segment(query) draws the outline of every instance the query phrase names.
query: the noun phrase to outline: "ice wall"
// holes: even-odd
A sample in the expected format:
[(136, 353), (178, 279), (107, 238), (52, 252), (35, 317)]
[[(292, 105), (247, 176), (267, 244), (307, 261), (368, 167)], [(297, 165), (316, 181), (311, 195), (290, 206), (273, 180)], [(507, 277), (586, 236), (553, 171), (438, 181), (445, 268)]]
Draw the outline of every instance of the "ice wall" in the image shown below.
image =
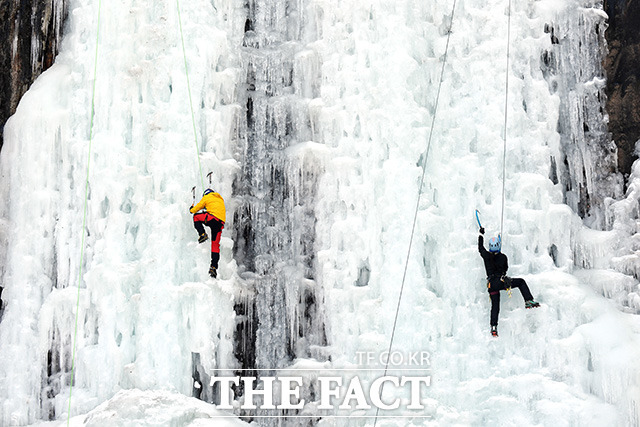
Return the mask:
[[(435, 384), (429, 389), (430, 412), (436, 424), (596, 424), (630, 425), (638, 422), (637, 382), (640, 374), (634, 363), (638, 356), (637, 279), (610, 271), (620, 234), (587, 230), (579, 217), (587, 214), (587, 193), (592, 204), (590, 226), (604, 223), (605, 195), (618, 195), (605, 133), (599, 62), (601, 51), (587, 47), (601, 43), (604, 17), (598, 4), (586, 2), (513, 2), (510, 78), (504, 249), (510, 260), (510, 275), (524, 277), (543, 307), (535, 312), (525, 311), (519, 293), (503, 297), (499, 341), (489, 339), (489, 306), (482, 264), (477, 252), (474, 209), (479, 209), (488, 232), (495, 235), (500, 228), (507, 8), (506, 1), (466, 1), (458, 3), (424, 188), (418, 214), (417, 240), (412, 248), (394, 347), (401, 352), (431, 350)], [(324, 14), (323, 39), (317, 45), (323, 60), (322, 110), (320, 117), (323, 139), (331, 148), (331, 158), (318, 190), (317, 224), (319, 276), (326, 294), (328, 339), (332, 346), (334, 364), (354, 363), (356, 351), (384, 352), (389, 344), (427, 141), (452, 4), (416, 2), (362, 2), (347, 9), (335, 2), (321, 2)], [(634, 197), (626, 205), (636, 210)]]
[[(1, 387), (0, 425), (25, 424), (40, 419), (64, 418), (68, 407), (72, 347), (77, 314), (76, 375), (71, 409), (72, 415), (86, 412), (124, 388), (167, 389), (191, 396), (195, 378), (218, 366), (233, 366), (234, 268), (228, 231), (223, 234), (220, 285), (213, 287), (205, 284), (209, 249), (197, 245), (188, 210), (193, 184), (202, 192), (192, 129), (176, 3), (132, 1), (102, 2), (96, 84), (95, 107), (86, 228), (82, 229), (88, 158), (90, 112), (96, 40), (98, 2), (69, 1), (68, 31), (55, 65), (38, 79), (6, 126), (5, 143), (1, 156), (2, 198), (0, 205), (5, 310), (0, 328)], [(237, 167), (230, 139), (239, 107), (233, 104), (241, 59), (229, 49), (235, 5), (202, 1), (183, 4), (183, 23), (203, 171), (214, 170), (215, 189), (229, 196)], [(81, 237), (84, 232), (86, 249), (81, 265)], [(210, 388), (200, 397), (211, 400)], [(84, 272), (82, 282), (78, 283), (80, 267)]]
[[(215, 402), (215, 391), (206, 386), (212, 369), (268, 369), (328, 359), (333, 367), (354, 367), (356, 351), (383, 352), (389, 343), (423, 165), (427, 170), (393, 350), (430, 352), (433, 383), (428, 391), (426, 411), (436, 424), (629, 425), (638, 424), (638, 338), (637, 225), (627, 218), (637, 212), (638, 191), (634, 183), (625, 200), (603, 199), (615, 194), (615, 175), (587, 172), (610, 164), (603, 152), (600, 68), (580, 59), (580, 45), (600, 44), (603, 17), (598, 4), (573, 0), (512, 1), (511, 67), (506, 68), (506, 1), (458, 1), (439, 107), (434, 106), (452, 8), (452, 2), (351, 0), (185, 2), (181, 8), (198, 143), (194, 143), (175, 2), (127, 0), (103, 4), (86, 228), (82, 231), (97, 4), (81, 0), (69, 3), (68, 33), (55, 66), (38, 80), (8, 124), (0, 167), (0, 231), (6, 307), (0, 326), (0, 423), (23, 424), (66, 416), (79, 270), (84, 271), (79, 293), (77, 363), (71, 415), (87, 413), (98, 421), (113, 405), (142, 406), (132, 417), (145, 418), (146, 402), (158, 394), (202, 416), (213, 412), (175, 397), (177, 393)], [(525, 312), (519, 293), (503, 298), (499, 341), (488, 335), (489, 301), (476, 245), (475, 209), (480, 209), (487, 232), (495, 235), (500, 225), (505, 72), (510, 73), (504, 250), (510, 259), (511, 275), (525, 277), (543, 308)], [(205, 281), (209, 249), (197, 245), (187, 210), (192, 185), (201, 187), (196, 152), (200, 150), (203, 172), (213, 171), (213, 187), (226, 197), (228, 212), (218, 281)], [(434, 114), (433, 146), (427, 159), (424, 153)], [(336, 424), (371, 424), (371, 420), (326, 420)], [(588, 225), (612, 229), (603, 232), (586, 228), (580, 216), (589, 214)], [(81, 233), (86, 232), (86, 251), (80, 264)], [(190, 414), (169, 410), (177, 419)]]

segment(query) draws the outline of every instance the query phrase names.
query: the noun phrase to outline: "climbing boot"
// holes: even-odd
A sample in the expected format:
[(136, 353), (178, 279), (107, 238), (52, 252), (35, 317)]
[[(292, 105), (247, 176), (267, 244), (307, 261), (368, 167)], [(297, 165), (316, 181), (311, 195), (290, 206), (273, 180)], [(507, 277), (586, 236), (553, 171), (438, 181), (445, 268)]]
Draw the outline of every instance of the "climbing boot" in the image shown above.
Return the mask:
[(491, 333), (493, 337), (498, 337), (497, 326), (491, 326)]
[(203, 233), (199, 235), (198, 243), (202, 243), (206, 241), (208, 238), (208, 236), (206, 232)]
[(217, 269), (215, 267), (211, 266), (209, 270), (209, 275), (213, 278), (217, 278)]
[(540, 305), (539, 303), (533, 300), (530, 300), (525, 302), (525, 307), (526, 309), (535, 308), (539, 307)]

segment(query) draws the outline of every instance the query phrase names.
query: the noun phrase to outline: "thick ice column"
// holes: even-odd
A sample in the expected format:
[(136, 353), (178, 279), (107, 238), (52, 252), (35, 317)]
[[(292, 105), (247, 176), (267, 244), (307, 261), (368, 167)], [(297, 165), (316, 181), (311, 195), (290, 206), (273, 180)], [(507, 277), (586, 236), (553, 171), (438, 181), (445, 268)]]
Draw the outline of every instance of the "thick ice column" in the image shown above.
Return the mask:
[(605, 79), (603, 64), (607, 49), (604, 35), (607, 17), (600, 1), (571, 1), (544, 26), (551, 44), (541, 57), (541, 65), (551, 93), (558, 94), (560, 101), (558, 128), (561, 142), (552, 155), (551, 179), (562, 185), (565, 202), (591, 226), (600, 229), (611, 226), (606, 224), (602, 207), (606, 197), (620, 197), (622, 178), (617, 172), (617, 150), (607, 130)]
[[(324, 339), (322, 313), (317, 308), (322, 297), (315, 285), (315, 195), (318, 178), (323, 170), (314, 140), (309, 106), (312, 99), (319, 96), (319, 57), (305, 45), (317, 35), (313, 33), (313, 16), (304, 2), (288, 1), (257, 0), (248, 2), (243, 45), (243, 59), (246, 75), (244, 100), (246, 119), (237, 157), (243, 170), (234, 183), (234, 192), (241, 201), (234, 217), (235, 257), (244, 272), (243, 277), (255, 287), (255, 297), (237, 309), (243, 313), (251, 312), (253, 317), (244, 317), (237, 343), (256, 352), (244, 355), (243, 367), (275, 368), (285, 366), (296, 357), (309, 357), (311, 345), (323, 345)], [(255, 346), (246, 347), (247, 338), (252, 339), (255, 333)]]

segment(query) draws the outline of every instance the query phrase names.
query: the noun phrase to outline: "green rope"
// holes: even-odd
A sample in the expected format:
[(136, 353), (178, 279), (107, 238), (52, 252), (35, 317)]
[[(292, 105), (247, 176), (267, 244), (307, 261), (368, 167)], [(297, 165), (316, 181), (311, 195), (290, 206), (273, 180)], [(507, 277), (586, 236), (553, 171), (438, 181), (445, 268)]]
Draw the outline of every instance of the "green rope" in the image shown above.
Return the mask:
[(178, 18), (181, 40), (183, 55), (187, 84), (190, 106), (194, 138), (196, 151), (196, 155), (198, 160), (198, 166), (201, 179), (202, 189), (206, 188), (204, 184), (204, 179), (201, 165), (200, 156), (200, 152), (198, 146), (197, 134), (196, 127), (195, 116), (193, 106), (192, 96), (190, 88), (190, 83), (187, 62), (186, 52), (184, 43), (184, 39), (182, 25), (181, 21), (180, 6), (179, 0), (176, 0)]
[(70, 426), (72, 390), (75, 376), (75, 364), (77, 340), (80, 292), (80, 288), (83, 276), (83, 268), (85, 244), (85, 235), (87, 214), (90, 164), (92, 143), (93, 139), (93, 130), (95, 107), (96, 79), (97, 72), (99, 37), (101, 9), (101, 0), (98, 0), (98, 13), (96, 35), (96, 45), (94, 61), (94, 67), (91, 104), (91, 111), (89, 131), (89, 143), (87, 161), (87, 171), (85, 185), (85, 194), (83, 212), (83, 216), (80, 260), (79, 267), (79, 276), (77, 288), (77, 298), (76, 307), (75, 326), (73, 342), (71, 368), (71, 376), (69, 392), (69, 400), (67, 422), (67, 426)]
[[(77, 340), (79, 309), (80, 291), (83, 275), (83, 268), (85, 244), (85, 235), (87, 215), (88, 197), (90, 170), (90, 162), (92, 149), (94, 116), (95, 112), (95, 101), (99, 38), (101, 11), (101, 0), (98, 0), (98, 16), (96, 34), (96, 46), (94, 60), (94, 75), (92, 89), (91, 111), (89, 131), (89, 150), (87, 160), (87, 171), (85, 185), (85, 197), (84, 201), (82, 230), (81, 247), (77, 293), (75, 326), (72, 353), (71, 370), (71, 377), (69, 393), (69, 400), (67, 422), (67, 427), (70, 424), (72, 392), (75, 375), (75, 364)], [(183, 54), (190, 104), (195, 144), (201, 181), (204, 189), (204, 179), (203, 177), (198, 146), (195, 118), (191, 93), (184, 40), (181, 21), (179, 0), (176, 0), (177, 6)]]

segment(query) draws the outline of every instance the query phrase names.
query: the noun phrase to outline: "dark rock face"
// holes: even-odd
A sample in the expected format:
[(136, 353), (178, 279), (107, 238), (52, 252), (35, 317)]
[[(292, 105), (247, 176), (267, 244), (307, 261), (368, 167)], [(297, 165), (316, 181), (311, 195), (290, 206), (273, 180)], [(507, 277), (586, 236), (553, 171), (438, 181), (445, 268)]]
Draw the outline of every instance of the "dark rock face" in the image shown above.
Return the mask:
[(609, 49), (609, 53), (604, 64), (607, 74), (607, 111), (609, 115), (609, 129), (618, 148), (618, 162), (620, 171), (626, 175), (630, 172), (632, 163), (638, 157), (634, 152), (635, 144), (640, 138), (640, 0), (604, 0), (604, 7), (609, 17), (609, 27), (605, 33)]
[(7, 119), (14, 113), (20, 99), (39, 75), (53, 64), (62, 34), (62, 25), (66, 16), (66, 0), (0, 0), (0, 149), (3, 142), (3, 129)]

